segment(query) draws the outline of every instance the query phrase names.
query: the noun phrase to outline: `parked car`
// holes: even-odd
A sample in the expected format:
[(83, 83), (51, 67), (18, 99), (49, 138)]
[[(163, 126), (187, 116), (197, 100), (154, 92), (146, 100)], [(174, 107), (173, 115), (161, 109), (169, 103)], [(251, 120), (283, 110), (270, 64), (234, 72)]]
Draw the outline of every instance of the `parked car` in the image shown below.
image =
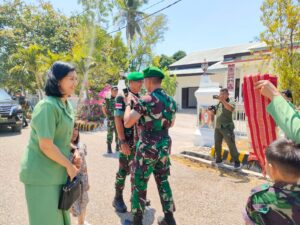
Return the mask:
[(14, 132), (21, 132), (22, 128), (23, 123), (22, 125), (23, 114), (21, 105), (17, 102), (11, 98), (11, 97), (4, 89), (0, 88), (0, 127), (3, 126), (7, 126), (11, 127)]

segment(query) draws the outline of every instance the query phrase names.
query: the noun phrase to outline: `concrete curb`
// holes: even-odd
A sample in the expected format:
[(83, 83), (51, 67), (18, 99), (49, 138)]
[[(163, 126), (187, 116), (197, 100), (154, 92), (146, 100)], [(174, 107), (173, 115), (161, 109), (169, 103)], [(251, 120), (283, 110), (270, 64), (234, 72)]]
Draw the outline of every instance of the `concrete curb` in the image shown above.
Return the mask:
[[(197, 153), (193, 152), (191, 153), (196, 155), (194, 156), (193, 156), (186, 154), (184, 154), (182, 153), (186, 152), (185, 153), (188, 151), (185, 151), (184, 152), (179, 154), (177, 156), (185, 158), (194, 162), (207, 165), (212, 168), (215, 168), (220, 170), (224, 170), (236, 173), (240, 175), (247, 176), (255, 177), (263, 179), (267, 179), (260, 173), (255, 172), (248, 170), (243, 169), (239, 170), (233, 170), (235, 169), (231, 166), (225, 164), (220, 167), (219, 167), (207, 157), (211, 157), (209, 156), (201, 153)], [(206, 157), (206, 158), (200, 157), (198, 156), (201, 155)]]

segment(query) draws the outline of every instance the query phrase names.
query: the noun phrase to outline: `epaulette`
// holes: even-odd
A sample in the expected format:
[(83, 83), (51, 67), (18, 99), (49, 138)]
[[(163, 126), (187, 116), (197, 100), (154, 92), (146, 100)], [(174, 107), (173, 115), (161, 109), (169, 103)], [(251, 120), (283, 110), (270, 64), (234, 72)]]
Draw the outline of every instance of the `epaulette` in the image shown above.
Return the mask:
[(256, 187), (251, 190), (251, 196), (255, 195), (256, 194), (261, 192), (265, 192), (269, 190), (270, 186), (270, 184), (266, 184), (268, 183), (264, 184), (263, 184)]

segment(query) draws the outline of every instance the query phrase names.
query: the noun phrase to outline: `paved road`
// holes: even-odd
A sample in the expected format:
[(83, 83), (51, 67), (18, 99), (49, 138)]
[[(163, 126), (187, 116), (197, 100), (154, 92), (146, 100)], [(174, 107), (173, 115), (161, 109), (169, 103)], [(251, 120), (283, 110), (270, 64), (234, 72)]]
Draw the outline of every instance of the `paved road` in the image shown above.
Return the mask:
[[(250, 179), (229, 175), (231, 174), (222, 174), (218, 171), (183, 160), (173, 156), (171, 175), (170, 181), (173, 189), (177, 210), (175, 216), (179, 225), (238, 225), (243, 224), (241, 213), (247, 197), (251, 188), (262, 182), (255, 179)], [(87, 160), (91, 186), (90, 195), (90, 204), (88, 205), (87, 220), (94, 225), (118, 225), (123, 224), (125, 218), (129, 218), (130, 214), (116, 214), (111, 205), (114, 194), (114, 179), (118, 164), (117, 158), (117, 154), (109, 155), (105, 154), (105, 132), (100, 132), (81, 133), (82, 142), (88, 145), (88, 153)], [(0, 225), (28, 225), (27, 210), (24, 195), (24, 190), (22, 185), (18, 180), (19, 161), (28, 140), (30, 128), (25, 128), (20, 136), (6, 131), (0, 131), (0, 175), (1, 180), (0, 191), (1, 195), (0, 200)], [(194, 132), (194, 128), (195, 122), (194, 115), (188, 114), (178, 114), (176, 125), (171, 134), (174, 140), (173, 145), (173, 153), (178, 153), (183, 149), (192, 146), (193, 137), (189, 134)], [(147, 209), (144, 224), (146, 225), (157, 224), (156, 220), (162, 213), (156, 186), (153, 178), (151, 178), (149, 184), (148, 198), (151, 199), (151, 207)], [(125, 194), (125, 200), (128, 204), (130, 195), (129, 190), (129, 180), (127, 180)], [(76, 224), (73, 218), (73, 224)]]

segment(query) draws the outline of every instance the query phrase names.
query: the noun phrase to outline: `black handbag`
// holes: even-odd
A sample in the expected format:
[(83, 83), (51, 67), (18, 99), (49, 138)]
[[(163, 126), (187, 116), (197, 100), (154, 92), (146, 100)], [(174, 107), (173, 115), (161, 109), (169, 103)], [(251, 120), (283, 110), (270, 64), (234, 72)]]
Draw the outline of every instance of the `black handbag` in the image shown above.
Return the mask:
[(63, 210), (69, 210), (73, 204), (79, 197), (81, 193), (81, 176), (78, 175), (71, 181), (69, 177), (68, 178), (66, 183), (62, 188), (60, 195), (58, 209)]

